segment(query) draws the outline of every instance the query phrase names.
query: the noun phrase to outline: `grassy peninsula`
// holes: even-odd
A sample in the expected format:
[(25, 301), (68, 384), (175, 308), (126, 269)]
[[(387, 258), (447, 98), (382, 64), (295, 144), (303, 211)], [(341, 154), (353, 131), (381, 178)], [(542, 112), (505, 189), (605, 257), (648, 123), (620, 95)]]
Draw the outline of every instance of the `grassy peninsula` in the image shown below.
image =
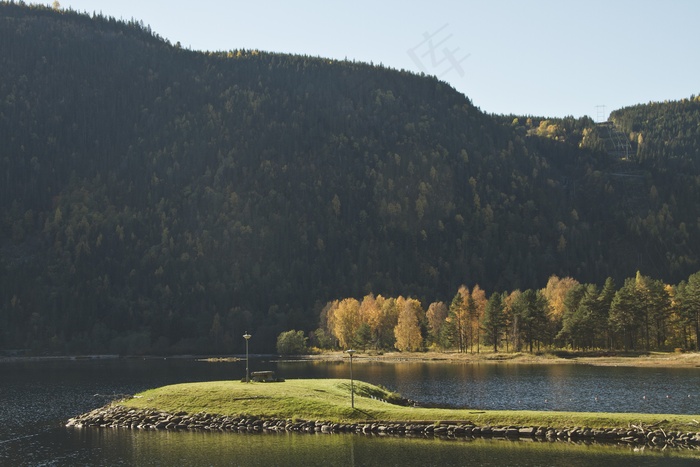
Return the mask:
[(665, 430), (672, 430), (684, 432), (700, 430), (699, 415), (608, 413), (518, 411), (500, 410), (481, 410), (408, 407), (393, 403), (402, 400), (399, 396), (380, 387), (355, 380), (355, 409), (350, 406), (350, 380), (340, 379), (300, 379), (277, 383), (242, 383), (238, 381), (223, 381), (177, 384), (146, 391), (118, 404), (137, 409), (152, 409), (172, 413), (186, 412), (190, 414), (203, 412), (227, 416), (245, 416), (280, 419), (322, 420), (343, 423), (366, 421), (406, 422), (411, 421), (465, 421), (482, 426), (538, 426), (607, 428), (612, 427), (651, 426)]

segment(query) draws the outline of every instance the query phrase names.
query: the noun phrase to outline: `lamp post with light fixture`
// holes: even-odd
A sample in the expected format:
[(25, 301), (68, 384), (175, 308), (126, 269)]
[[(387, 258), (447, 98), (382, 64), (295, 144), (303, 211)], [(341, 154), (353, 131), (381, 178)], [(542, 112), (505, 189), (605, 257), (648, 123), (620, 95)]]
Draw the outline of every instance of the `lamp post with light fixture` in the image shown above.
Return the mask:
[(246, 330), (246, 332), (243, 336), (246, 342), (246, 383), (250, 383), (249, 376), (249, 360), (248, 343), (251, 336)]

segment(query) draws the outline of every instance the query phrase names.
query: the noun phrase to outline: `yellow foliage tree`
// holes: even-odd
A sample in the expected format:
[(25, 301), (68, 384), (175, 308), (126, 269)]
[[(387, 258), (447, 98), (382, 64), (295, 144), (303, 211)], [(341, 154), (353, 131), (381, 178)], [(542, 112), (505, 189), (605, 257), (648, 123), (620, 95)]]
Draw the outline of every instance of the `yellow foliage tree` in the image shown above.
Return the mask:
[(395, 338), (394, 335), (394, 329), (398, 322), (398, 317), (399, 313), (395, 298), (385, 298), (378, 294), (376, 300), (380, 310), (380, 321), (376, 331), (378, 346), (384, 348), (391, 347)]
[(351, 348), (357, 329), (361, 326), (360, 309), (360, 305), (359, 301), (353, 298), (346, 298), (339, 302), (337, 307), (333, 310), (332, 323), (332, 333), (338, 340), (341, 348), (346, 349)]
[(369, 325), (373, 336), (381, 321), (381, 312), (374, 295), (370, 293), (364, 297), (360, 305), (360, 309), (359, 310), (362, 323), (365, 323)]
[(420, 326), (420, 321), (424, 312), (419, 301), (415, 299), (406, 299), (400, 297), (396, 299), (398, 311), (399, 311), (397, 324), (394, 330), (396, 340), (395, 347), (401, 351), (417, 351), (422, 347), (423, 341)]
[(434, 302), (430, 304), (426, 313), (429, 334), (433, 344), (439, 344), (441, 330), (447, 319), (449, 310), (446, 304), (440, 301), (438, 302)]
[(556, 274), (549, 277), (546, 287), (541, 291), (548, 302), (548, 321), (551, 327), (550, 335), (556, 335), (562, 327), (562, 319), (565, 309), (565, 299), (568, 292), (580, 283), (571, 277), (559, 278)]

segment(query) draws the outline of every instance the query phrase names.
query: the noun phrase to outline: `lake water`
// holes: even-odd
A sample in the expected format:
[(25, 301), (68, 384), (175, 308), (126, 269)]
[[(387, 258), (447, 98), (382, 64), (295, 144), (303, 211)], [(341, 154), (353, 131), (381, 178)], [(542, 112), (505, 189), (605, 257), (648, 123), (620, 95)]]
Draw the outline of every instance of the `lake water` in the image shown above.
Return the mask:
[[(507, 465), (524, 466), (547, 465), (700, 465), (700, 452), (674, 453), (616, 447), (547, 443), (492, 441), (450, 441), (345, 435), (313, 435), (299, 434), (255, 435), (222, 433), (146, 432), (126, 430), (68, 429), (63, 426), (68, 418), (100, 406), (119, 394), (131, 394), (153, 387), (179, 382), (236, 379), (245, 375), (245, 362), (213, 363), (184, 359), (108, 359), (0, 362), (0, 466), (137, 465), (338, 465), (377, 466), (437, 465), (445, 467), (461, 465)], [(537, 365), (361, 362), (355, 359), (354, 377), (386, 387), (408, 397), (428, 404), (487, 409), (518, 409), (673, 413), (700, 414), (700, 368), (681, 369), (608, 368), (573, 365)], [(347, 378), (350, 370), (346, 362), (291, 362), (251, 359), (250, 370), (273, 370), (284, 378)]]

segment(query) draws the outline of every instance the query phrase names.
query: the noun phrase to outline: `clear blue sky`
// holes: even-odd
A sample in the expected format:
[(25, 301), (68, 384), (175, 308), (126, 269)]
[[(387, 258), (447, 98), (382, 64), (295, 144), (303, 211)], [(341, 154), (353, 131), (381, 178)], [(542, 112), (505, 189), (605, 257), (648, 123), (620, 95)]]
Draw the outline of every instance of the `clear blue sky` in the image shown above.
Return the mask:
[(464, 94), (485, 112), (552, 116), (587, 115), (599, 120), (597, 105), (605, 105), (604, 118), (611, 110), (638, 103), (679, 99), (700, 93), (700, 0), (598, 0), (580, 1), (476, 0), (472, 1), (356, 0), (351, 1), (309, 0), (182, 1), (178, 0), (60, 0), (61, 7), (125, 19), (141, 20), (159, 35), (190, 49), (215, 51), (245, 48), (361, 61), (438, 76)]

